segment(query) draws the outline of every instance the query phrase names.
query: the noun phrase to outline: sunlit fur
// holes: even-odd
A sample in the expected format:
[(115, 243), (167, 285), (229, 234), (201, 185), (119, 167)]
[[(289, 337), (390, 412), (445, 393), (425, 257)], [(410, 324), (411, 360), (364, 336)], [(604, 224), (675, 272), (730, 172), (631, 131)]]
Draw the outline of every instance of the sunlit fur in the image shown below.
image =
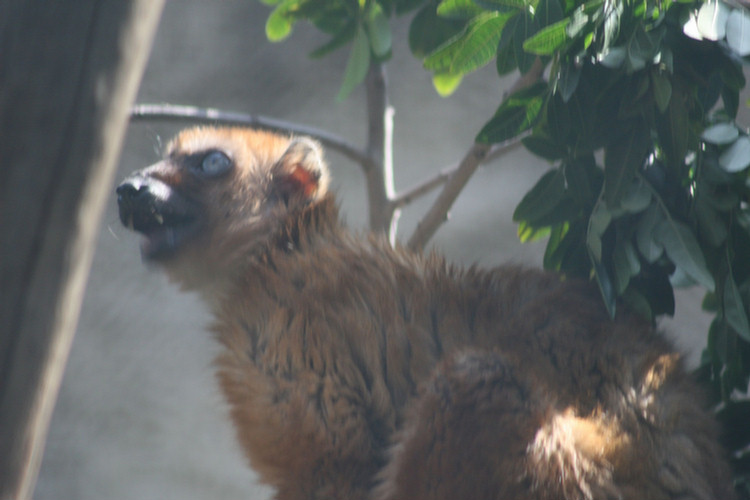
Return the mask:
[[(223, 347), (216, 364), (220, 386), (229, 403), (239, 442), (260, 479), (276, 488), (278, 499), (406, 499), (589, 500), (732, 499), (728, 472), (710, 415), (703, 408), (701, 394), (685, 373), (678, 355), (650, 326), (625, 313), (614, 322), (603, 309), (596, 291), (588, 284), (541, 271), (509, 266), (488, 270), (456, 268), (435, 255), (424, 256), (391, 246), (380, 236), (353, 236), (339, 221), (336, 203), (327, 190), (328, 174), (317, 144), (251, 130), (200, 128), (181, 133), (168, 148), (166, 160), (150, 173), (199, 205), (201, 234), (185, 242), (163, 265), (172, 279), (203, 294), (214, 315), (212, 330)], [(201, 179), (180, 163), (185, 154), (221, 149), (234, 161), (234, 171), (214, 179)]]

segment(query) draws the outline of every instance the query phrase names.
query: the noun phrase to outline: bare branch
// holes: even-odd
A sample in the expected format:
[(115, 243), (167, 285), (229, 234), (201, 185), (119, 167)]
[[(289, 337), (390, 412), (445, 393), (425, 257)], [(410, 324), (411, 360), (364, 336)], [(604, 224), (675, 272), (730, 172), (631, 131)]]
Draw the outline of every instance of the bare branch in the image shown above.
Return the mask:
[(407, 244), (409, 248), (417, 250), (423, 249), (427, 241), (433, 236), (437, 229), (446, 219), (449, 210), (471, 176), (486, 156), (490, 148), (489, 144), (475, 143), (469, 150), (455, 172), (450, 178), (438, 198), (422, 220), (418, 224), (413, 234), (409, 239)]
[[(488, 144), (475, 143), (469, 150), (453, 174), (447, 181), (442, 191), (430, 209), (418, 224), (407, 244), (410, 249), (421, 250), (445, 220), (450, 209), (463, 188), (481, 163), (484, 162), (491, 149)], [(544, 65), (541, 59), (537, 58), (529, 71), (521, 76), (511, 87), (506, 95), (511, 94), (529, 86), (541, 78), (544, 71)]]
[[(443, 184), (453, 175), (459, 170), (459, 164), (442, 169), (437, 175), (403, 192), (392, 198), (392, 203), (397, 209), (405, 206), (411, 203), (415, 200), (429, 193)], [(487, 164), (518, 147), (521, 143), (522, 138), (527, 134), (522, 134), (507, 141), (493, 146), (479, 165)]]
[(360, 165), (364, 169), (373, 168), (373, 162), (364, 152), (357, 148), (340, 136), (312, 127), (262, 116), (228, 111), (224, 111), (212, 108), (201, 108), (193, 106), (166, 104), (139, 104), (132, 107), (131, 120), (136, 121), (146, 120), (185, 121), (197, 123), (246, 126), (308, 136), (318, 141), (326, 147), (336, 151)]
[(442, 169), (437, 175), (418, 184), (400, 194), (392, 200), (393, 205), (399, 209), (411, 203), (415, 200), (423, 196), (428, 194), (432, 191), (445, 183), (447, 179), (454, 175), (458, 169), (458, 165), (455, 165)]
[(389, 230), (392, 224), (393, 213), (389, 199), (394, 190), (393, 183), (392, 139), (386, 134), (392, 134), (393, 128), (393, 109), (388, 105), (387, 92), (387, 84), (384, 65), (373, 61), (370, 66), (365, 81), (368, 124), (368, 132), (366, 154), (371, 162), (365, 172), (368, 202), (370, 229), (376, 232), (384, 232)]

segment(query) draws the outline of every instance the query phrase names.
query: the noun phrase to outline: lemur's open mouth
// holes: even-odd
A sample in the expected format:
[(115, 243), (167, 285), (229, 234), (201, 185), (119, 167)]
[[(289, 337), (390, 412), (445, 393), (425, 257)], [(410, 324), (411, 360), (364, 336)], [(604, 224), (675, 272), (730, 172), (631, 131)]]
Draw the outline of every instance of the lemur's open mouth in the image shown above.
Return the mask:
[(142, 256), (151, 260), (161, 260), (172, 256), (190, 236), (196, 233), (197, 226), (194, 207), (165, 184), (152, 178), (135, 175), (122, 183), (117, 189), (120, 222), (130, 229), (140, 233), (145, 237), (141, 245)]

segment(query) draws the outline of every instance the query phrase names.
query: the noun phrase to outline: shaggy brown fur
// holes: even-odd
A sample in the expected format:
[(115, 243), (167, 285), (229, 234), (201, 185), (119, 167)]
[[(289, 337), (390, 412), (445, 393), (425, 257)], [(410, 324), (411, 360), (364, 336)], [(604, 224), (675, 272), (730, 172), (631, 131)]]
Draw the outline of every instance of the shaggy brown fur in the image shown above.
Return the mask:
[(426, 257), (390, 247), (382, 237), (355, 237), (340, 224), (334, 199), (327, 191), (328, 174), (319, 148), (314, 142), (250, 130), (201, 128), (184, 131), (170, 144), (165, 161), (135, 174), (118, 188), (122, 222), (144, 234), (143, 255), (163, 266), (172, 279), (202, 294), (215, 314), (212, 329), (225, 348), (217, 361), (219, 380), (245, 453), (263, 481), (275, 486), (278, 499), (598, 499), (731, 499), (727, 467), (716, 441), (714, 425), (674, 351), (650, 326), (626, 315), (612, 322), (590, 285), (539, 271), (507, 266), (491, 270), (457, 269), (435, 256)]

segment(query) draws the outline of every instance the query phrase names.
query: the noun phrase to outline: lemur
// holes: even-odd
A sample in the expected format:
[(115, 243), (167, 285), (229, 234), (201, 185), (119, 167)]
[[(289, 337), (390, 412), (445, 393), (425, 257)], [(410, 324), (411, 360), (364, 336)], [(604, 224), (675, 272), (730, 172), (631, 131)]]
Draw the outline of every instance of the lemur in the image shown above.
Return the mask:
[(311, 139), (240, 128), (191, 128), (180, 133), (168, 146), (163, 160), (132, 175), (117, 188), (121, 222), (142, 235), (142, 258), (163, 268), (174, 283), (200, 293), (214, 315), (211, 329), (223, 348), (216, 361), (219, 384), (227, 400), (239, 442), (260, 479), (274, 487), (277, 499), (431, 499), (564, 500), (665, 499), (721, 500), (733, 498), (727, 463), (718, 444), (714, 420), (703, 407), (701, 392), (684, 370), (679, 355), (651, 325), (626, 312), (611, 320), (591, 284), (544, 271), (508, 265), (489, 270), (458, 268), (435, 254), (424, 255), (390, 245), (384, 236), (351, 233), (341, 222), (320, 145)]

